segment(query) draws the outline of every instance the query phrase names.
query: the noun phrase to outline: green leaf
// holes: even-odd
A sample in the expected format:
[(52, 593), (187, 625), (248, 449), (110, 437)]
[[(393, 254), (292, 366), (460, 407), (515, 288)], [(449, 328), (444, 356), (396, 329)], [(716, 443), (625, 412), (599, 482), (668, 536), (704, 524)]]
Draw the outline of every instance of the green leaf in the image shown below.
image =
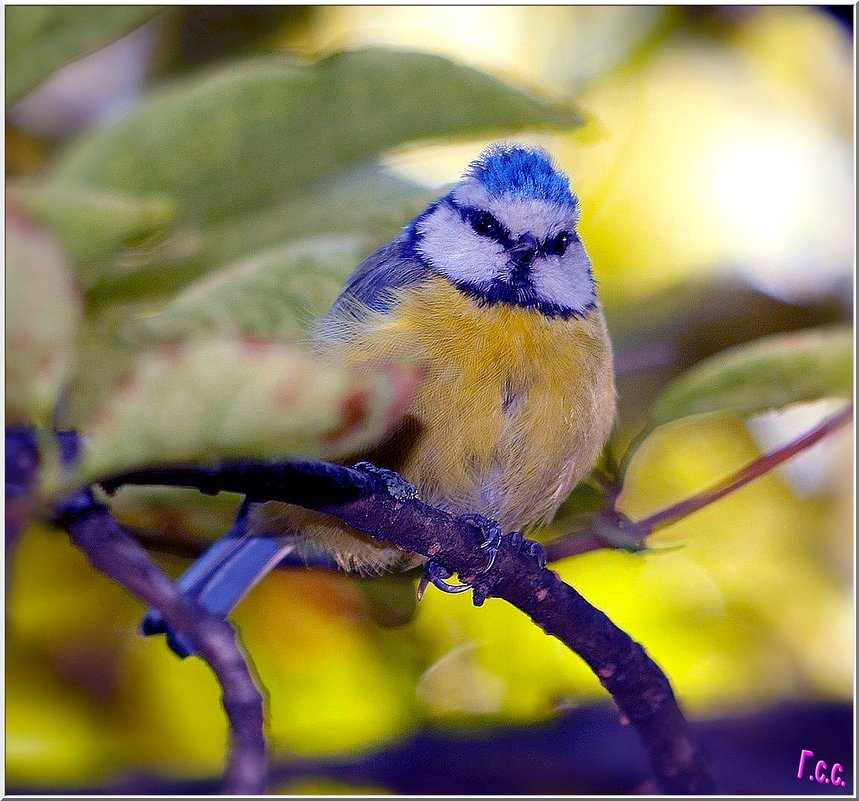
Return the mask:
[(174, 204), (165, 197), (134, 197), (85, 188), (61, 186), (41, 183), (11, 185), (8, 190), (8, 197), (51, 229), (57, 236), (78, 266), (78, 274), (87, 289), (106, 281), (121, 279), (134, 268), (134, 255), (141, 245), (165, 234), (174, 217)]
[(312, 64), (300, 64), (279, 56), (233, 64), (221, 71), (184, 81), (155, 93), (117, 123), (82, 136), (52, 170), (56, 179), (138, 194), (163, 194), (176, 198), (183, 216), (195, 221), (213, 221), (298, 195), (321, 177), (406, 142), (456, 136), (480, 135), (538, 128), (569, 128), (581, 124), (581, 116), (573, 109), (552, 104), (480, 72), (433, 55), (380, 50), (367, 50), (337, 54)]
[(115, 304), (87, 315), (82, 322), (78, 339), (78, 353), (55, 414), (58, 426), (77, 430), (83, 429), (103, 404), (116, 385), (132, 368), (134, 358), (142, 349), (140, 343), (134, 342), (124, 333), (129, 320), (149, 308), (138, 304)]
[(245, 335), (271, 338), (283, 341), (294, 341), (305, 335), (308, 325), (326, 311), (339, 293), (345, 277), (370, 249), (365, 239), (354, 236), (315, 238), (250, 257), (189, 285), (157, 314), (138, 320), (134, 328), (148, 339), (167, 340), (185, 339), (200, 335)]
[(294, 346), (256, 340), (214, 340), (165, 346), (141, 357), (135, 371), (118, 387), (88, 428), (88, 447), (75, 480), (89, 483), (116, 472), (158, 464), (211, 462), (234, 458), (256, 459), (310, 457), (333, 459), (355, 453), (384, 436), (408, 408), (418, 379), (411, 370), (357, 371), (311, 358)]
[(208, 228), (200, 229), (198, 235), (201, 244), (200, 257), (210, 263), (237, 259), (262, 249), (299, 239), (336, 234), (360, 234), (370, 237), (375, 244), (382, 244), (395, 236), (415, 216), (422, 211), (438, 196), (439, 192), (402, 179), (386, 171), (375, 162), (328, 176), (303, 192), (299, 198), (290, 199), (236, 218), (220, 221)]
[[(341, 278), (346, 276), (362, 257), (397, 234), (408, 221), (425, 208), (437, 194), (386, 172), (376, 165), (363, 165), (357, 169), (342, 171), (303, 192), (300, 198), (285, 201), (207, 225), (186, 224), (171, 230), (169, 236), (136, 249), (132, 257), (120, 253), (118, 266), (107, 262), (103, 268), (108, 274), (89, 293), (88, 300), (92, 309), (124, 301), (160, 298), (236, 261), (269, 249), (292, 247), (295, 241), (312, 237), (347, 234), (367, 242), (366, 248), (339, 266)], [(121, 276), (121, 281), (109, 280)]]
[(658, 397), (651, 411), (651, 428), (688, 416), (712, 413), (731, 413), (744, 416), (751, 416), (799, 402), (810, 401), (825, 397), (850, 397), (852, 393), (853, 334), (849, 328), (833, 327), (767, 337), (745, 345), (730, 348), (699, 363), (670, 386)]
[(559, 508), (551, 524), (563, 526), (568, 520), (584, 517), (589, 517), (599, 512), (606, 506), (606, 489), (598, 482), (587, 475), (573, 490)]
[(77, 327), (81, 316), (80, 294), (74, 282), (68, 258), (50, 234), (12, 205), (6, 204), (6, 422), (44, 422), (48, 419), (74, 359)]
[(120, 524), (150, 538), (157, 548), (159, 541), (191, 546), (210, 543), (219, 537), (230, 528), (235, 519), (241, 499), (233, 493), (220, 493), (214, 496), (205, 496), (195, 490), (171, 487), (126, 486), (118, 490), (110, 499), (111, 511)]
[(13, 104), (58, 68), (126, 34), (160, 12), (160, 6), (58, 6), (10, 5), (5, 8), (6, 20), (6, 106)]

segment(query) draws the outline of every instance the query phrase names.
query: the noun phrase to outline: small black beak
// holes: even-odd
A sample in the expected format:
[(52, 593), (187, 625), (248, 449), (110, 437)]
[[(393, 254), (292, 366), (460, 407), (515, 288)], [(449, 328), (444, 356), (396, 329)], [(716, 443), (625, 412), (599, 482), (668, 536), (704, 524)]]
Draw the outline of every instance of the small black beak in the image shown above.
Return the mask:
[(532, 235), (528, 234), (524, 234), (508, 250), (511, 265), (521, 269), (529, 267), (534, 260), (538, 251), (538, 243)]

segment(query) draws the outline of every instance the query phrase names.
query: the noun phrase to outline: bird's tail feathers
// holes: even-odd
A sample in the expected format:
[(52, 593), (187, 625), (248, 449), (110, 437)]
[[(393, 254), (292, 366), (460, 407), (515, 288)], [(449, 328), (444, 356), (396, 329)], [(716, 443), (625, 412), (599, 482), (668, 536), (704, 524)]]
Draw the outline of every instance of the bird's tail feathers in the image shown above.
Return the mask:
[[(209, 548), (178, 580), (176, 586), (182, 594), (193, 598), (209, 613), (224, 618), (249, 591), (288, 554), (297, 547), (297, 539), (288, 535), (268, 536), (248, 533), (249, 523), (250, 503), (246, 501), (241, 508), (235, 522), (229, 532)], [(147, 636), (164, 633), (172, 650), (183, 658), (195, 653), (189, 641), (170, 626), (156, 610), (149, 608), (141, 624), (141, 632)]]

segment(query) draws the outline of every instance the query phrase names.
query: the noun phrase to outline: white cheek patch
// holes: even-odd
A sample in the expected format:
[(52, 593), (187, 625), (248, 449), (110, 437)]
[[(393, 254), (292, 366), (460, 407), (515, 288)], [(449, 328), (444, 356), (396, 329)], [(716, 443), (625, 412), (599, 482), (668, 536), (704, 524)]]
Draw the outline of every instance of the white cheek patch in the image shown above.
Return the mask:
[(478, 286), (488, 286), (505, 268), (508, 258), (502, 246), (490, 238), (478, 235), (462, 218), (457, 210), (443, 204), (418, 224), (417, 232), (420, 237), (417, 248), (421, 256), (438, 272), (455, 282), (465, 282)]
[(535, 261), (532, 272), (532, 282), (537, 295), (546, 302), (582, 313), (586, 311), (596, 302), (595, 289), (591, 274), (589, 259), (581, 243), (577, 242), (571, 244), (564, 257), (552, 256), (540, 257)]
[(506, 227), (514, 239), (525, 233), (530, 233), (540, 241), (575, 226), (579, 215), (578, 205), (574, 208), (535, 198), (518, 198), (504, 195), (498, 196), (491, 195), (482, 185), (475, 181), (471, 181), (458, 186), (453, 193), (453, 199), (459, 205), (473, 207), (490, 212)]
[[(456, 208), (442, 201), (427, 217), (419, 222), (417, 228), (418, 239), (416, 247), (421, 257), (437, 272), (457, 284), (467, 284), (480, 291), (497, 292), (499, 279), (506, 283), (511, 274), (508, 254), (501, 244), (491, 238), (477, 234)], [(573, 227), (578, 212), (572, 208), (533, 198), (492, 197), (479, 183), (469, 182), (457, 187), (452, 196), (456, 204), (490, 212), (506, 227), (514, 240), (524, 233), (529, 233), (543, 241)], [(539, 254), (530, 267), (531, 289), (522, 298), (522, 302), (535, 300), (577, 313), (584, 313), (592, 307), (596, 300), (589, 259), (581, 242), (574, 239), (563, 256)]]

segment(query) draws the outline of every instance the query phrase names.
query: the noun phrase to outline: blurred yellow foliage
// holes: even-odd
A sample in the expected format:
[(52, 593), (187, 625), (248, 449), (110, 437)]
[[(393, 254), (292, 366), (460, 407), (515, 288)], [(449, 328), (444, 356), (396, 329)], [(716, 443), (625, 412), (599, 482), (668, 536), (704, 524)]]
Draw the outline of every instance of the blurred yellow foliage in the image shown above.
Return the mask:
[[(604, 134), (597, 139), (570, 137), (560, 156), (583, 200), (582, 233), (601, 278), (603, 302), (645, 295), (693, 276), (746, 264), (754, 265), (753, 280), (771, 290), (792, 296), (796, 286), (815, 294), (829, 288), (833, 271), (842, 271), (852, 247), (848, 217), (852, 215), (849, 142), (832, 123), (833, 110), (844, 108), (844, 97), (832, 98), (825, 114), (820, 111), (821, 96), (809, 85), (785, 87), (784, 76), (773, 72), (764, 61), (749, 58), (747, 50), (678, 37), (647, 59), (597, 79), (579, 100)], [(843, 43), (840, 31), (829, 30), (832, 47)], [(811, 261), (818, 271), (810, 277), (804, 267)], [(811, 114), (811, 97), (817, 113)]]
[(302, 754), (336, 753), (354, 750), (405, 734), (414, 724), (413, 709), (414, 676), (404, 663), (377, 646), (369, 629), (363, 600), (353, 583), (345, 577), (297, 572), (273, 574), (253, 591), (235, 614), (235, 620), (262, 682), (268, 691), (271, 733), (276, 749)]
[(38, 657), (25, 661), (19, 658), (6, 660), (6, 773), (8, 781), (23, 782), (42, 787), (63, 786), (68, 783), (99, 782), (111, 764), (113, 749), (105, 739), (105, 721), (93, 699), (71, 690), (62, 677), (52, 674), (49, 666), (40, 663)]

